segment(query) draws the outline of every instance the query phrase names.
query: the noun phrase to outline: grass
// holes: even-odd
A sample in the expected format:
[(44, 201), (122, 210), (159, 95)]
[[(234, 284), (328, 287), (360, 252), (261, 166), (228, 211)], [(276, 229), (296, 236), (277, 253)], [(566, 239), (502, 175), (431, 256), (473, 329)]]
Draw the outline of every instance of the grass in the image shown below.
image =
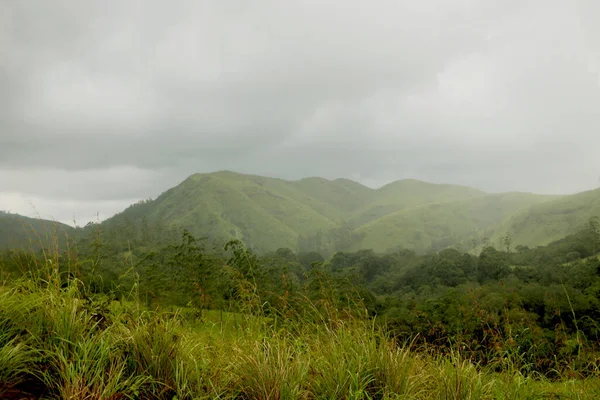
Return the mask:
[(263, 318), (211, 311), (195, 320), (184, 310), (155, 312), (146, 310), (134, 301), (114, 303), (100, 316), (77, 281), (62, 286), (22, 279), (0, 288), (0, 398), (107, 399), (151, 398), (162, 399), (316, 399), (506, 399), (563, 398), (592, 399), (600, 388), (598, 377), (581, 380), (548, 381), (542, 378), (526, 377), (514, 369), (498, 373), (471, 363), (458, 352), (445, 356), (416, 351), (410, 344), (398, 344), (368, 320), (354, 317), (322, 322), (290, 321), (276, 329)]

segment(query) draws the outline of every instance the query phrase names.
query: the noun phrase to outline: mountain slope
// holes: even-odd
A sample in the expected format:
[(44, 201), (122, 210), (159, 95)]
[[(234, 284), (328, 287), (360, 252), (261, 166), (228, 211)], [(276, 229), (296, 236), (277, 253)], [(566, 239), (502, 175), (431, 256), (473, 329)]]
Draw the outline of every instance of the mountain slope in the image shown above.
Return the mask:
[[(498, 247), (507, 232), (512, 238), (512, 245), (544, 245), (581, 229), (592, 216), (600, 216), (600, 189), (567, 196), (547, 196), (524, 193), (487, 194), (479, 190), (463, 186), (434, 184), (415, 180), (400, 180), (375, 190), (347, 179), (306, 178), (294, 181), (221, 171), (213, 173), (193, 175), (155, 199), (141, 202), (131, 206), (101, 224), (109, 235), (117, 237), (122, 230), (125, 238), (136, 237), (139, 243), (147, 243), (148, 232), (159, 232), (161, 226), (190, 230), (194, 235), (226, 240), (238, 238), (259, 251), (274, 250), (281, 247), (329, 253), (338, 250), (354, 250), (367, 248), (383, 251), (400, 247), (421, 251), (435, 250), (450, 246), (459, 246), (464, 250), (479, 248), (488, 242)], [(79, 234), (77, 230), (66, 225), (0, 212), (0, 248), (31, 246), (31, 242), (59, 231), (62, 236)]]
[(295, 197), (301, 201), (306, 201), (308, 205), (323, 214), (333, 217), (339, 221), (347, 219), (349, 214), (360, 208), (365, 206), (371, 202), (375, 194), (374, 190), (358, 183), (347, 179), (336, 179), (331, 181), (321, 178), (307, 178), (296, 181), (287, 182), (296, 190), (302, 194), (303, 198)]
[(351, 221), (354, 226), (359, 226), (375, 220), (398, 211), (434, 203), (436, 204), (482, 197), (486, 194), (479, 190), (468, 187), (456, 185), (438, 184), (434, 184), (410, 179), (406, 179), (388, 184), (375, 191), (372, 196), (372, 201), (354, 212), (352, 216)]
[(364, 237), (359, 247), (383, 251), (397, 247), (401, 247), (424, 251), (431, 249), (440, 249), (460, 242), (464, 242), (468, 239), (485, 234), (486, 230), (493, 230), (497, 224), (509, 215), (528, 207), (549, 201), (555, 197), (523, 193), (504, 193), (478, 196), (474, 198), (444, 203), (431, 204), (410, 208), (393, 213), (368, 223), (357, 229)]
[(42, 245), (47, 248), (52, 242), (53, 238), (58, 237), (60, 244), (65, 242), (67, 236), (74, 237), (76, 230), (68, 225), (52, 221), (26, 217), (21, 215), (8, 213), (0, 211), (0, 250), (11, 249), (39, 249)]
[[(340, 212), (334, 205), (330, 205), (303, 192), (301, 187), (308, 186), (306, 182), (296, 186), (293, 182), (251, 175), (243, 175), (225, 171), (209, 174), (199, 174), (193, 175), (177, 186), (164, 193), (155, 200), (143, 206), (146, 211), (140, 214), (150, 219), (161, 220), (168, 224), (188, 229), (194, 234), (226, 239), (239, 238), (261, 250), (274, 249), (281, 247), (296, 248), (299, 234), (306, 234), (319, 229), (328, 230), (338, 225), (336, 217)], [(135, 209), (116, 216), (107, 222), (132, 215)]]
[(293, 181), (222, 171), (214, 173), (193, 175), (177, 186), (167, 191), (154, 200), (130, 207), (103, 224), (117, 226), (124, 221), (159, 221), (167, 225), (189, 229), (194, 235), (225, 239), (238, 238), (259, 250), (271, 250), (281, 247), (297, 248), (301, 242), (303, 248), (313, 246), (317, 249), (335, 250), (336, 244), (344, 243), (343, 248), (371, 248), (382, 250), (399, 246), (421, 250), (455, 244), (499, 224), (518, 210), (549, 199), (550, 197), (516, 193), (500, 195), (488, 195), (478, 190), (463, 186), (434, 184), (413, 180), (398, 181), (378, 189), (372, 189), (346, 179), (327, 180), (322, 178), (309, 178)]
[(496, 242), (500, 236), (508, 234), (512, 237), (514, 245), (525, 245), (530, 246), (545, 245), (577, 232), (585, 226), (591, 217), (600, 216), (600, 189), (597, 189), (566, 196), (522, 210), (506, 220), (492, 238)]

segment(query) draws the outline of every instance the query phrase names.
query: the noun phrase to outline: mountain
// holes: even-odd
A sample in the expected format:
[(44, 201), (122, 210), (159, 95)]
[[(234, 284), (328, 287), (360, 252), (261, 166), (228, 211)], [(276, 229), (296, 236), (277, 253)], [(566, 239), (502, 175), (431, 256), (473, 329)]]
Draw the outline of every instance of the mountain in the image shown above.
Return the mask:
[[(292, 181), (225, 171), (195, 174), (153, 200), (141, 201), (100, 224), (114, 240), (137, 238), (137, 244), (165, 240), (177, 232), (168, 231), (164, 236), (148, 234), (165, 226), (180, 230), (186, 228), (198, 237), (204, 236), (224, 240), (237, 238), (261, 252), (284, 247), (296, 250), (329, 253), (370, 248), (379, 251), (403, 248), (424, 252), (452, 246), (464, 250), (479, 249), (487, 243), (502, 247), (502, 238), (508, 235), (512, 238), (512, 246), (523, 245), (533, 246), (544, 245), (579, 231), (594, 216), (600, 216), (600, 189), (564, 196), (539, 195), (528, 193), (507, 193), (491, 194), (465, 186), (430, 183), (409, 179), (394, 182), (375, 190), (348, 179), (330, 180), (314, 177)], [(47, 245), (50, 237), (59, 232), (61, 238), (86, 233), (63, 224), (0, 212), (0, 249), (18, 247), (37, 247), (41, 237)]]
[(442, 249), (462, 242), (464, 248), (468, 249), (478, 245), (484, 237), (492, 236), (500, 221), (520, 210), (549, 201), (555, 197), (525, 193), (505, 193), (499, 194), (480, 195), (476, 197), (444, 203), (433, 203), (404, 209), (387, 215), (370, 222), (357, 229), (364, 237), (359, 247), (383, 251), (398, 247), (408, 248), (420, 251), (426, 251), (432, 249)]
[(47, 247), (51, 245), (53, 238), (58, 238), (61, 244), (65, 242), (67, 237), (72, 237), (75, 233), (75, 229), (67, 225), (52, 221), (27, 217), (20, 215), (0, 211), (0, 250), (9, 249), (38, 249), (42, 246)]
[(368, 192), (369, 188), (347, 184), (341, 180), (325, 186), (321, 179), (312, 178), (294, 182), (251, 175), (244, 175), (223, 171), (210, 174), (197, 174), (193, 175), (177, 186), (165, 192), (155, 200), (129, 209), (105, 222), (105, 224), (112, 224), (123, 218), (138, 219), (143, 216), (149, 220), (158, 220), (170, 225), (175, 225), (189, 230), (196, 235), (227, 239), (239, 238), (259, 249), (275, 249), (281, 247), (296, 248), (299, 235), (307, 235), (317, 230), (328, 230), (337, 226), (346, 209), (353, 207), (348, 200), (360, 202), (361, 196)]
[(485, 193), (479, 190), (464, 186), (443, 184), (434, 184), (411, 179), (405, 179), (388, 184), (374, 191), (371, 197), (371, 201), (354, 212), (351, 219), (353, 225), (360, 226), (364, 224), (378, 219), (398, 211), (422, 206), (426, 204), (435, 203), (441, 203), (464, 200), (485, 196)]
[(581, 230), (593, 216), (600, 216), (600, 188), (554, 199), (550, 201), (525, 208), (506, 219), (492, 237), (492, 241), (498, 241), (500, 236), (507, 234), (511, 236), (515, 244), (531, 246), (545, 245)]
[(508, 218), (521, 210), (552, 200), (557, 197), (520, 193), (490, 194), (465, 186), (430, 183), (408, 179), (394, 182), (377, 189), (372, 189), (353, 181), (345, 179), (329, 180), (315, 177), (292, 181), (223, 171), (213, 173), (193, 175), (155, 199), (134, 205), (104, 222), (104, 226), (113, 227), (141, 221), (158, 221), (167, 225), (190, 230), (194, 235), (224, 239), (239, 238), (256, 249), (266, 251), (284, 247), (306, 251), (314, 250), (326, 253), (338, 250), (352, 250), (370, 248), (380, 251), (401, 247), (424, 251), (457, 244), (469, 247), (475, 241), (494, 234)]

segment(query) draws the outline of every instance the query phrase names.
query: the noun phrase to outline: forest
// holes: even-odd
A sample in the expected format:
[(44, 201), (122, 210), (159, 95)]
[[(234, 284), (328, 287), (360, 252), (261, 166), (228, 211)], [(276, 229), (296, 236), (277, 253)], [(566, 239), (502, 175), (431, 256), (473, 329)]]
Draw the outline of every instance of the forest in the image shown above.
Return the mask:
[(316, 398), (385, 399), (594, 398), (600, 387), (600, 258), (600, 220), (593, 216), (580, 231), (544, 246), (530, 247), (513, 243), (511, 236), (504, 236), (499, 247), (486, 243), (480, 251), (463, 252), (451, 247), (421, 254), (407, 248), (383, 252), (364, 250), (323, 255), (314, 251), (297, 251), (287, 248), (260, 253), (237, 239), (225, 241), (195, 236), (189, 231), (142, 220), (110, 225), (90, 223), (78, 237), (69, 237), (57, 231), (38, 236), (39, 243), (31, 249), (6, 249), (0, 256), (0, 397), (98, 399), (145, 398), (172, 399), (222, 398), (252, 398), (271, 399)]

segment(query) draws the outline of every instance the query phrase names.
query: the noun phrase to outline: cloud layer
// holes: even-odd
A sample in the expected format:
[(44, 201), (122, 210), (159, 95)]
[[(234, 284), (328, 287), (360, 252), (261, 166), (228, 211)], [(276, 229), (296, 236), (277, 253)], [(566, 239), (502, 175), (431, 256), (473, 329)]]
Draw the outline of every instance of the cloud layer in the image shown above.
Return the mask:
[(59, 0), (48, 6), (32, 0), (0, 3), (0, 208), (30, 214), (30, 203), (38, 203), (39, 213), (61, 220), (90, 219), (98, 211), (105, 217), (138, 199), (156, 195), (193, 173), (225, 169), (290, 178), (313, 176), (353, 178), (374, 186), (405, 177), (475, 186), (490, 191), (521, 190), (541, 192), (574, 192), (599, 185), (600, 161), (596, 149), (600, 148), (600, 30), (595, 22), (600, 18), (600, 7), (596, 1), (436, 0), (410, 1), (308, 0), (244, 2), (240, 0), (91, 2)]

